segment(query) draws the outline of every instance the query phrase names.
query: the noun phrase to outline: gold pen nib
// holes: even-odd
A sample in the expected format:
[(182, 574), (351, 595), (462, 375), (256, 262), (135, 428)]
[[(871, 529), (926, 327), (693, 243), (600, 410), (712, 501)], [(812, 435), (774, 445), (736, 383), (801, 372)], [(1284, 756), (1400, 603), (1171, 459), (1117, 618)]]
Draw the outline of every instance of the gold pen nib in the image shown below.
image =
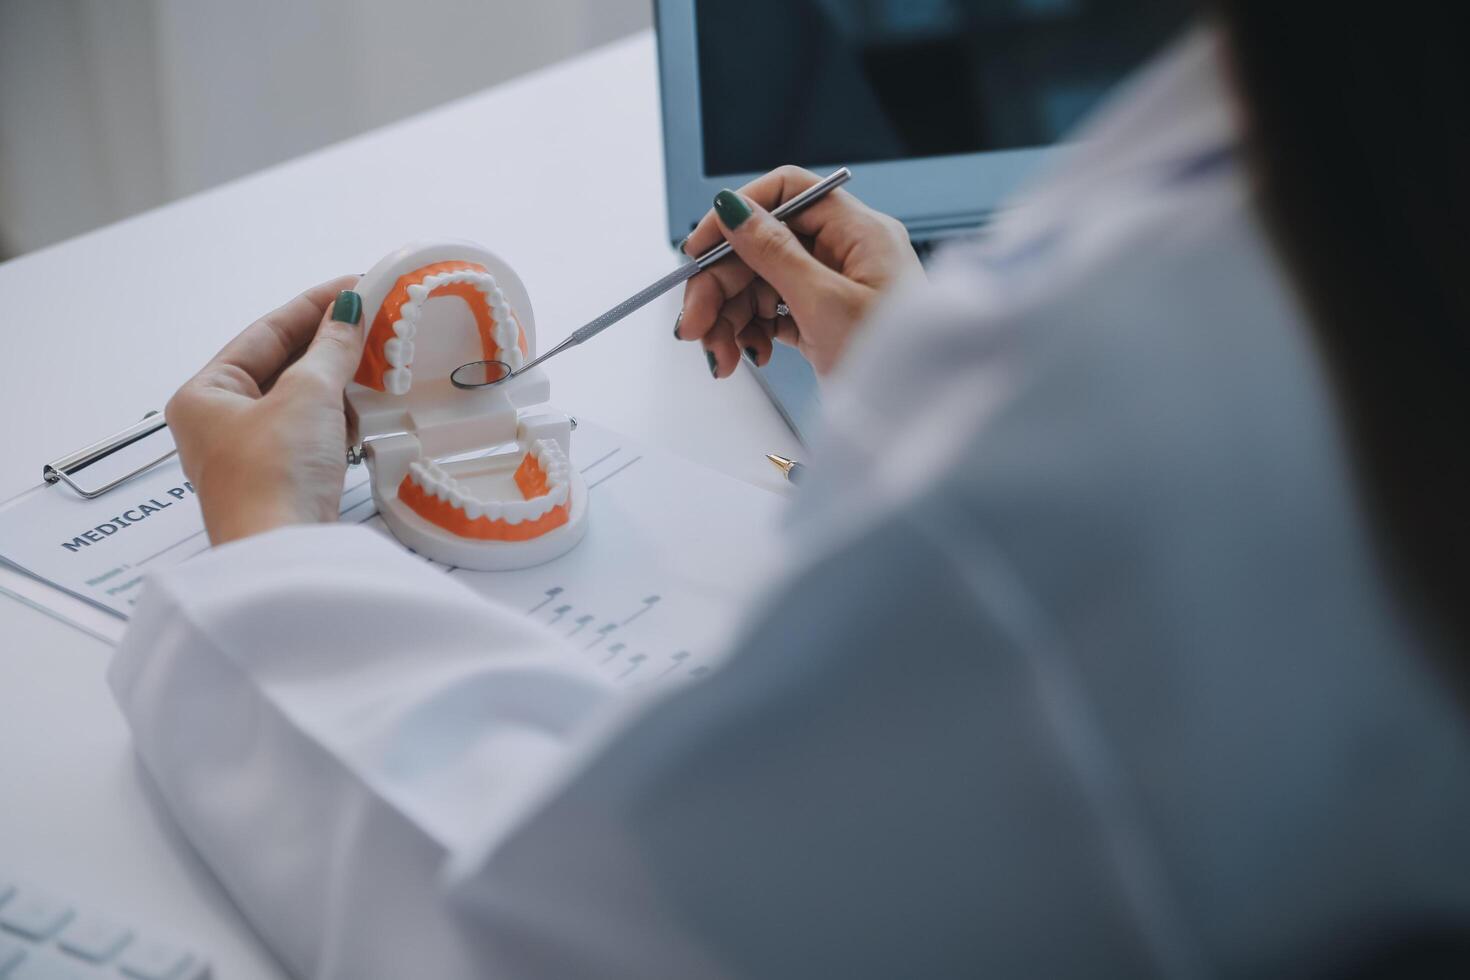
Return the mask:
[(792, 469), (796, 465), (795, 461), (775, 454), (767, 453), (766, 458), (784, 474), (789, 475)]

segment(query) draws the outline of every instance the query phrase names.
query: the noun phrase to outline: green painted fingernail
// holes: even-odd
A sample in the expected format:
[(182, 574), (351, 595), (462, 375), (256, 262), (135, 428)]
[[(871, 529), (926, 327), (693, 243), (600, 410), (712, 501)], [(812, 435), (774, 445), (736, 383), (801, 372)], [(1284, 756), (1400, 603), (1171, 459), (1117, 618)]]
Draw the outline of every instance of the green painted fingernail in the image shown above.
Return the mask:
[(718, 369), (718, 365), (716, 357), (711, 351), (706, 351), (706, 357), (712, 377), (718, 377), (717, 371)]
[(683, 312), (682, 309), (676, 318), (673, 330), (673, 334), (676, 339), (680, 339), (680, 325), (682, 320)]
[(745, 354), (752, 363), (758, 363), (758, 351), (753, 347), (748, 346), (744, 348)]
[(356, 325), (362, 316), (362, 301), (360, 296), (357, 292), (350, 290), (342, 290), (337, 296), (333, 306), (331, 317), (333, 321)]
[(752, 213), (751, 209), (741, 197), (731, 190), (723, 189), (714, 198), (714, 208), (722, 222), (732, 230), (736, 229), (750, 217)]
[(690, 236), (685, 236), (679, 243), (677, 247), (679, 252), (685, 252)]

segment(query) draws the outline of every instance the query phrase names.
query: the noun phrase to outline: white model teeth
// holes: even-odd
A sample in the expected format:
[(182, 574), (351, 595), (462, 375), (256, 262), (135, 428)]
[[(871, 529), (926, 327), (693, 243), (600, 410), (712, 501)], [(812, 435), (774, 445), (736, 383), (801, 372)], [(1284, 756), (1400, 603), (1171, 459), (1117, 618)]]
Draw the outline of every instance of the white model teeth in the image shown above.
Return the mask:
[(503, 290), (499, 288), (492, 274), (474, 269), (460, 269), (428, 275), (421, 282), (409, 285), (407, 289), (409, 300), (402, 305), (398, 319), (391, 324), (395, 337), (385, 342), (384, 355), (392, 369), (384, 375), (385, 387), (391, 394), (403, 395), (411, 388), (412, 376), (409, 370), (413, 360), (417, 321), (424, 303), (437, 288), (454, 283), (468, 283), (484, 294), (494, 320), (493, 339), (500, 352), (499, 357), (513, 370), (520, 369), (525, 359), (519, 347), (519, 327)]
[(408, 369), (401, 367), (395, 367), (384, 373), (384, 381), (385, 389), (392, 395), (404, 395), (410, 390), (412, 382), (412, 375)]
[(519, 346), (519, 329), (503, 290), (494, 284), (492, 278), (490, 288), (486, 294), (495, 323), (493, 335), (495, 342), (501, 353), (501, 358), (512, 370), (519, 369), (524, 361)]
[(385, 342), (384, 349), (385, 358), (391, 366), (398, 368), (406, 368), (412, 363), (414, 355), (414, 343), (394, 335)]
[(416, 461), (409, 466), (410, 479), (430, 495), (463, 510), (470, 519), (486, 518), (492, 521), (503, 520), (510, 524), (539, 519), (554, 508), (568, 502), (570, 490), (570, 466), (566, 456), (555, 441), (544, 439), (535, 442), (529, 450), (546, 476), (548, 492), (529, 500), (483, 500), (474, 496), (464, 483), (452, 477), (433, 461)]
[[(547, 483), (551, 494), (555, 494), (558, 489), (569, 489), (570, 464), (565, 454), (554, 440), (540, 439), (533, 444), (531, 451), (546, 476)], [(566, 499), (563, 493), (562, 500)]]

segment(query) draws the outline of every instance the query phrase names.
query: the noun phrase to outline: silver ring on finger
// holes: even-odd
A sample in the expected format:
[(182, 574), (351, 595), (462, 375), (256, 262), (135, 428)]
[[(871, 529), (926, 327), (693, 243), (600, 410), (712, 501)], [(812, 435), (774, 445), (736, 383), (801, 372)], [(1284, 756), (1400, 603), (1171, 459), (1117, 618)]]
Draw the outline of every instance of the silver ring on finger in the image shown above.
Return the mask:
[(777, 317), (789, 317), (791, 313), (789, 306), (782, 301), (776, 304), (775, 311)]

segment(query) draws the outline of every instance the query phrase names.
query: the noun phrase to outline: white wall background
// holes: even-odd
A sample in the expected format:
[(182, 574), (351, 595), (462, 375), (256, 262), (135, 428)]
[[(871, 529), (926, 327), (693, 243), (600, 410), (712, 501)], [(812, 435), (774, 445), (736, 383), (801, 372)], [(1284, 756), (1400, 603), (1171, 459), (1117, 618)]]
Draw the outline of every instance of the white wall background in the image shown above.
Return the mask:
[(0, 0), (0, 256), (19, 254), (281, 161), (610, 41), (650, 24), (651, 0)]

